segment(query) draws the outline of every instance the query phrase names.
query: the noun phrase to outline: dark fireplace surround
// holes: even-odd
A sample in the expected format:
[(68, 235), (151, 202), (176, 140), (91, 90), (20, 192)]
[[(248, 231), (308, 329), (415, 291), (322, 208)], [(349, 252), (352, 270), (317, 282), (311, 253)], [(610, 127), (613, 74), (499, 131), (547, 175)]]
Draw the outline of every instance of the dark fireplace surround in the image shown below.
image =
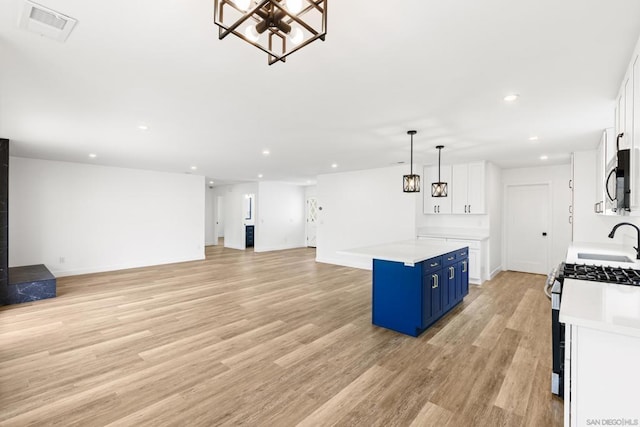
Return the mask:
[(56, 297), (56, 279), (43, 264), (9, 268), (8, 258), (9, 254), (8, 242), (9, 194), (9, 139), (0, 139), (0, 305), (6, 305), (34, 301), (47, 298)]

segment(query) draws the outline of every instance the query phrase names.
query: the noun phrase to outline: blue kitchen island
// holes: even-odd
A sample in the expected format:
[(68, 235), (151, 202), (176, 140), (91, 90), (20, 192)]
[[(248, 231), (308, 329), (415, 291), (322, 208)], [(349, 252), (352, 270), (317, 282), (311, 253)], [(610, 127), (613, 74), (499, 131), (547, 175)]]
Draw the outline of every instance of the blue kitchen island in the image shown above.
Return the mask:
[(425, 240), (411, 240), (354, 249), (343, 253), (371, 257), (373, 265), (372, 296), (372, 324), (383, 327), (415, 337), (419, 335), (463, 300), (469, 290), (468, 263), (468, 247), (453, 244), (441, 243)]

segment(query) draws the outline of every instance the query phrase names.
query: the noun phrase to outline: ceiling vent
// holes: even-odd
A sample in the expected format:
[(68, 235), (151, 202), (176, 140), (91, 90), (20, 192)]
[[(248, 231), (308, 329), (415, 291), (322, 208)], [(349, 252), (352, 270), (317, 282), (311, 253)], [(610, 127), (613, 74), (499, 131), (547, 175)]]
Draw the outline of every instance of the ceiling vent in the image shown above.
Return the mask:
[(19, 27), (46, 37), (62, 42), (66, 40), (78, 21), (77, 20), (45, 7), (30, 1), (25, 1), (19, 21)]

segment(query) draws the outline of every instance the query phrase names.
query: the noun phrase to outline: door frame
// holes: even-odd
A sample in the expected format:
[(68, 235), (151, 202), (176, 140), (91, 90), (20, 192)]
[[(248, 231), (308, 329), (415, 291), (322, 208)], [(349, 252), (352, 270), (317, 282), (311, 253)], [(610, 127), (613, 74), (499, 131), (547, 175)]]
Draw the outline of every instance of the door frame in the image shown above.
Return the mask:
[(513, 187), (536, 186), (546, 186), (547, 190), (548, 208), (547, 219), (548, 225), (547, 238), (546, 270), (550, 272), (550, 259), (553, 246), (554, 233), (553, 230), (553, 188), (552, 181), (533, 181), (529, 182), (522, 182), (510, 184), (504, 184), (503, 193), (503, 210), (502, 239), (502, 258), (504, 269), (508, 271), (509, 267), (507, 254), (508, 252), (507, 221), (509, 210), (509, 188)]

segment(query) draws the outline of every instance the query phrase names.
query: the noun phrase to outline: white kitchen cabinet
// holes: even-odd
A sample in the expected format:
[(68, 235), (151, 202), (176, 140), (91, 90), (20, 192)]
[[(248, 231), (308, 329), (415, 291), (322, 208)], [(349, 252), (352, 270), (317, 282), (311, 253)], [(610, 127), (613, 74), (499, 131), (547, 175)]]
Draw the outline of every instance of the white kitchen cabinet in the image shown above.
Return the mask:
[(452, 180), (450, 192), (452, 199), (452, 212), (459, 214), (484, 214), (486, 205), (485, 200), (485, 162), (476, 162), (474, 163), (462, 164), (454, 165), (452, 169)]
[(612, 171), (616, 166), (616, 146), (614, 132), (613, 128), (604, 129), (596, 154), (596, 178), (594, 211), (596, 214), (609, 215), (615, 215), (615, 201), (610, 199), (609, 195), (615, 196), (615, 178), (607, 179)]
[(632, 124), (633, 134), (631, 140), (632, 149), (631, 154), (631, 163), (630, 167), (632, 172), (631, 181), (631, 212), (639, 213), (640, 209), (640, 55), (636, 54), (632, 64), (633, 96), (633, 105)]
[(423, 212), (426, 214), (449, 214), (452, 212), (451, 207), (451, 183), (452, 179), (451, 174), (452, 167), (447, 165), (440, 167), (440, 178), (442, 182), (448, 182), (448, 197), (431, 197), (431, 184), (434, 182), (438, 182), (439, 175), (438, 166), (424, 166), (424, 181), (422, 185), (423, 190)]

